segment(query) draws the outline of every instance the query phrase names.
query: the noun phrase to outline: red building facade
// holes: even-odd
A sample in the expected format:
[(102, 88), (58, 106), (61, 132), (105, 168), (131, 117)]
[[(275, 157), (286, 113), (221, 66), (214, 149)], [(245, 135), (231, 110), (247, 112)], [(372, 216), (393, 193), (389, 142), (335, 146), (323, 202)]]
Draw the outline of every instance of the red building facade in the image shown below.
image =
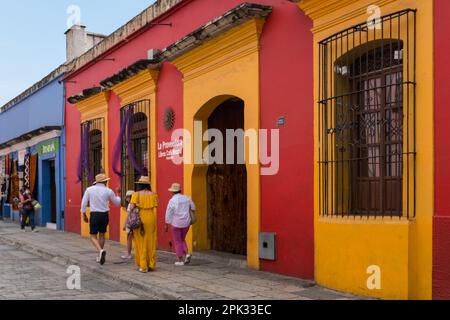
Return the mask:
[[(254, 3), (273, 7), (266, 21), (259, 40), (259, 71), (260, 129), (280, 129), (279, 164), (278, 174), (269, 176), (260, 175), (260, 218), (259, 231), (275, 233), (277, 238), (277, 257), (274, 261), (260, 260), (259, 268), (263, 270), (310, 279), (314, 279), (314, 229), (313, 206), (313, 114), (313, 43), (311, 31), (312, 21), (293, 3), (287, 0), (255, 0)], [(139, 60), (146, 59), (149, 49), (164, 49), (194, 31), (242, 4), (240, 0), (217, 1), (213, 0), (183, 0), (179, 1), (166, 1), (172, 6), (167, 11), (157, 4), (156, 9), (164, 12), (151, 21), (158, 24), (133, 29), (125, 39), (116, 42), (102, 54), (96, 54), (95, 48), (79, 59), (74, 70), (66, 79), (67, 97), (75, 96), (87, 88), (98, 87), (100, 82)], [(155, 109), (156, 144), (171, 140), (172, 131), (183, 127), (184, 97), (184, 76), (174, 63), (164, 62), (159, 71), (156, 86), (156, 104), (150, 106)], [(78, 109), (71, 103), (66, 104), (67, 150), (72, 150), (67, 155), (67, 184), (66, 223), (68, 231), (78, 233), (82, 231), (80, 216), (81, 186), (77, 181), (78, 155), (80, 151), (80, 125), (82, 118)], [(171, 195), (165, 190), (174, 182), (183, 182), (184, 168), (165, 159), (156, 157), (156, 188), (160, 201), (158, 212), (158, 240), (160, 250), (171, 250), (171, 235), (164, 232), (165, 207)], [(107, 102), (107, 146), (103, 146), (109, 162), (113, 159), (114, 145), (120, 130), (120, 110), (123, 105), (119, 96), (113, 91), (104, 96)], [(110, 239), (119, 241), (121, 236), (120, 209), (111, 208)], [(176, 119), (174, 129), (168, 132), (163, 125), (164, 112), (168, 106), (173, 110)], [(114, 188), (121, 184), (110, 163), (107, 168), (107, 174), (112, 178), (110, 187)], [(87, 59), (91, 55), (94, 59)]]
[(434, 5), (434, 29), (435, 35), (434, 39), (435, 77), (435, 184), (435, 213), (433, 227), (433, 299), (450, 299), (450, 203), (448, 195), (450, 194), (450, 142), (448, 138), (448, 124), (450, 121), (450, 111), (447, 104), (450, 100), (450, 92), (449, 88), (450, 78), (450, 65), (448, 61), (450, 49), (450, 22), (447, 15), (450, 11), (450, 2), (445, 0), (435, 0)]

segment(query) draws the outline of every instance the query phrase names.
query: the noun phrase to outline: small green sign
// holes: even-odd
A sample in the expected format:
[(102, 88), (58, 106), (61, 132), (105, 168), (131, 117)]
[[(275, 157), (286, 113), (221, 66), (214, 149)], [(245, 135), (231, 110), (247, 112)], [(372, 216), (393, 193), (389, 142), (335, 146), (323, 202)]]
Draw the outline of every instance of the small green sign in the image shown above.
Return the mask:
[(43, 143), (40, 144), (38, 148), (39, 155), (45, 155), (53, 153), (56, 153), (58, 150), (58, 139), (52, 139), (54, 140), (47, 141)]

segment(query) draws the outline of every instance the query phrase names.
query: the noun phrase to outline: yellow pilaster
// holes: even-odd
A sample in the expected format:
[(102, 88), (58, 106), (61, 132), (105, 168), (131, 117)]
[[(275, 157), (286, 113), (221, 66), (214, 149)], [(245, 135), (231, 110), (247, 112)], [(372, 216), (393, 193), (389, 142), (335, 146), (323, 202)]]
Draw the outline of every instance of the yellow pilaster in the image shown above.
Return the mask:
[[(104, 151), (102, 155), (102, 166), (105, 170), (105, 172), (109, 172), (109, 153), (108, 114), (108, 105), (110, 93), (106, 91), (107, 92), (102, 92), (78, 103), (76, 106), (81, 114), (81, 122), (83, 123), (91, 120), (102, 119), (102, 145)], [(84, 237), (89, 237), (89, 225), (84, 222), (81, 215), (81, 235)], [(105, 238), (109, 239), (109, 228)], [(89, 208), (87, 214), (90, 219), (90, 213)]]
[[(232, 97), (237, 97), (243, 100), (245, 104), (245, 130), (252, 129), (259, 130), (260, 126), (259, 57), (259, 39), (265, 21), (261, 19), (253, 19), (207, 42), (177, 59), (173, 62), (184, 76), (184, 128), (191, 133), (192, 139), (199, 138), (194, 136), (194, 121), (203, 121), (205, 128), (209, 116), (218, 105)], [(191, 244), (195, 244), (195, 249), (200, 250), (209, 249), (206, 220), (207, 204), (206, 193), (206, 178), (207, 166), (200, 164), (184, 164), (184, 180), (185, 192), (193, 197), (194, 201), (198, 204), (199, 221), (205, 221), (195, 226), (190, 236)], [(247, 201), (248, 233), (247, 238), (248, 266), (255, 269), (259, 269), (259, 262), (258, 243), (260, 227), (260, 164), (249, 164), (247, 156), (248, 194)], [(191, 151), (194, 156), (194, 148), (192, 144)]]
[[(417, 9), (417, 107), (416, 116), (417, 122), (416, 195), (416, 218), (412, 219), (386, 218), (382, 219), (362, 218), (319, 218), (319, 206), (318, 183), (319, 179), (318, 154), (318, 114), (316, 105), (311, 106), (315, 111), (315, 185), (314, 189), (315, 209), (315, 261), (316, 277), (319, 284), (339, 290), (381, 298), (400, 299), (432, 299), (432, 222), (434, 190), (433, 177), (433, 1), (411, 0), (300, 0), (297, 5), (313, 20), (314, 46), (315, 101), (318, 102), (319, 56), (318, 43), (336, 33), (360, 23), (366, 22), (373, 13), (368, 11), (369, 5), (378, 5), (382, 16), (407, 9)], [(380, 266), (382, 289), (368, 289), (367, 282), (369, 277), (368, 268), (373, 265)]]
[[(115, 86), (111, 90), (120, 97), (122, 107), (143, 100), (150, 100), (150, 114), (147, 115), (148, 119), (148, 128), (150, 128), (150, 148), (149, 153), (151, 161), (151, 181), (153, 190), (157, 193), (157, 174), (156, 170), (157, 152), (157, 144), (156, 140), (157, 130), (156, 108), (157, 104), (156, 97), (157, 83), (160, 71), (148, 69), (125, 81)], [(127, 214), (125, 208), (122, 207), (120, 221), (121, 221), (120, 236), (120, 242), (125, 245), (127, 241), (127, 234), (121, 230), (125, 222)]]

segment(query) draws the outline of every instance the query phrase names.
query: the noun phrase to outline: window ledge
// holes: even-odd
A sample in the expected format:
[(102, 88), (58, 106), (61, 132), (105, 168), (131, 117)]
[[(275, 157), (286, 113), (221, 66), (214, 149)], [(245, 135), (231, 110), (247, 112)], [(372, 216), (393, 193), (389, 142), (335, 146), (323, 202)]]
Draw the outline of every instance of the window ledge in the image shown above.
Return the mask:
[(383, 217), (377, 216), (334, 216), (324, 217), (320, 216), (318, 220), (319, 223), (340, 224), (402, 224), (400, 225), (414, 223), (414, 219), (409, 219), (405, 217), (393, 217), (387, 216)]

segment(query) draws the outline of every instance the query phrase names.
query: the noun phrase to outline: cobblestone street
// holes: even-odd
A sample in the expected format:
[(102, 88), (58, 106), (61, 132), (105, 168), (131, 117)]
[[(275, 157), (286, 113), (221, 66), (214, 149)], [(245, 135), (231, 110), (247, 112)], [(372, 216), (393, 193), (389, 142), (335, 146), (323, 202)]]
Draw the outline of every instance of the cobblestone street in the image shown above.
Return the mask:
[(26, 299), (39, 300), (47, 299), (52, 300), (112, 300), (129, 300), (154, 298), (154, 296), (133, 290), (127, 291), (123, 284), (115, 283), (82, 270), (82, 279), (81, 290), (71, 290), (67, 289), (66, 281), (69, 275), (66, 273), (67, 268), (56, 263), (36, 256), (10, 245), (0, 245), (0, 255), (1, 259), (0, 270), (0, 300), (22, 300)]
[[(119, 258), (124, 249), (117, 243), (107, 242), (108, 262), (101, 268), (95, 261), (95, 255), (88, 240), (84, 239), (77, 235), (43, 229), (39, 229), (39, 233), (21, 233), (15, 224), (0, 222), (0, 299), (78, 299), (99, 300), (106, 299), (119, 300), (142, 299), (219, 300), (253, 300), (340, 300), (357, 299), (357, 297), (322, 288), (311, 282), (233, 266), (203, 256), (194, 258), (190, 266), (182, 268), (173, 267), (174, 256), (165, 252), (158, 252), (159, 263), (156, 271), (145, 275), (139, 274), (131, 263), (121, 263)], [(66, 283), (69, 276), (66, 272), (69, 265), (79, 266), (81, 270), (81, 291), (68, 290)]]

